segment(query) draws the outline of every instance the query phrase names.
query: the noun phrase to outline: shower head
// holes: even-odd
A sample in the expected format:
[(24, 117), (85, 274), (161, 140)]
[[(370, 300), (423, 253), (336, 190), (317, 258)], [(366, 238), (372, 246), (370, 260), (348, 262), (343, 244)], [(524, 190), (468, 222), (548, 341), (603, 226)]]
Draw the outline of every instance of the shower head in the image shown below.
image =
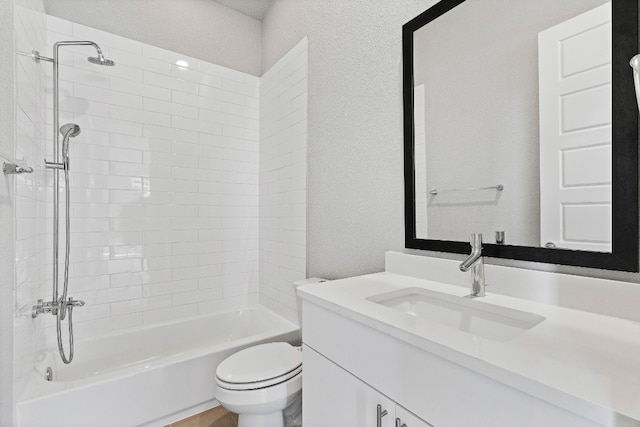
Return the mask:
[(65, 170), (68, 170), (69, 164), (68, 158), (69, 156), (69, 142), (70, 138), (75, 137), (80, 134), (81, 130), (77, 124), (72, 123), (68, 123), (61, 126), (59, 130), (62, 135), (63, 135), (62, 152), (63, 157), (65, 166)]
[(64, 137), (64, 139), (67, 139), (71, 137), (76, 137), (81, 131), (80, 127), (76, 124), (72, 123), (68, 123), (61, 126), (59, 131)]
[(97, 65), (108, 66), (114, 66), (115, 62), (111, 60), (105, 58), (101, 52), (99, 52), (97, 57), (88, 57), (87, 60), (92, 63)]

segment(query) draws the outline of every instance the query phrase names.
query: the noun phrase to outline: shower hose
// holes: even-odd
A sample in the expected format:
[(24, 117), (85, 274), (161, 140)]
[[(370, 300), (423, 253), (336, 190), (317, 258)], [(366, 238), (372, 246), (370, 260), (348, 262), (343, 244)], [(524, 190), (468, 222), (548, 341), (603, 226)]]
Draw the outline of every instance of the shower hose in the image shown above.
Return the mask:
[[(64, 137), (62, 150), (63, 152), (63, 165), (65, 185), (65, 258), (64, 272), (63, 291), (57, 302), (56, 319), (56, 326), (58, 347), (61, 358), (65, 364), (69, 364), (73, 359), (74, 351), (72, 312), (74, 307), (84, 305), (84, 302), (75, 300), (72, 298), (67, 299), (69, 272), (70, 248), (70, 213), (69, 168), (69, 158), (68, 154), (69, 150), (69, 136), (72, 131), (70, 129)], [(69, 315), (68, 322), (69, 348), (69, 357), (66, 356), (62, 340), (62, 322), (67, 314), (67, 310)]]

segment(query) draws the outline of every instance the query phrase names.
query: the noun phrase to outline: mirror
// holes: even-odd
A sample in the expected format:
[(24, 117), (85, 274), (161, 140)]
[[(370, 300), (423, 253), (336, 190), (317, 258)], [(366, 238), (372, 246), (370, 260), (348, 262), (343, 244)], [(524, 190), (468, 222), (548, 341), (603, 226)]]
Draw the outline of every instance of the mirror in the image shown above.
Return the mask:
[(486, 256), (638, 272), (638, 115), (629, 60), (638, 52), (638, 0), (517, 0), (443, 0), (403, 26), (403, 82), (405, 146), (405, 247), (468, 254), (470, 233), (482, 232)]

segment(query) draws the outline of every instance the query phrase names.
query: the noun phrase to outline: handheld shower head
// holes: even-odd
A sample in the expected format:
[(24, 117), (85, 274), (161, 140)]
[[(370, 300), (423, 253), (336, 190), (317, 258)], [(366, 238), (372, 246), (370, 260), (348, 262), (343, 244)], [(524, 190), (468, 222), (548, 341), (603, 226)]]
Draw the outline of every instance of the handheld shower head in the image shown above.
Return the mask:
[(62, 149), (62, 153), (65, 165), (65, 169), (68, 168), (69, 146), (69, 142), (70, 138), (75, 137), (80, 134), (81, 130), (77, 124), (72, 123), (68, 123), (61, 126), (59, 130), (63, 137)]
[(76, 124), (72, 123), (68, 123), (61, 126), (59, 131), (63, 135), (64, 139), (67, 139), (71, 137), (76, 137), (81, 131), (80, 127)]

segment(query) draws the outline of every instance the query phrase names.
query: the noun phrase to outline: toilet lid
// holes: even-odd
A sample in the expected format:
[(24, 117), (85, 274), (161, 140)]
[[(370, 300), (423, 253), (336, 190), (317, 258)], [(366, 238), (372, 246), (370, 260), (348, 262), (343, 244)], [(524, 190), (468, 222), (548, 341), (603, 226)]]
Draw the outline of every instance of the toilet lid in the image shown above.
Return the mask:
[(302, 352), (287, 343), (278, 342), (258, 345), (248, 348), (232, 355), (219, 364), (216, 371), (216, 376), (218, 380), (228, 386), (237, 385), (243, 388), (256, 386), (255, 388), (263, 387), (267, 384), (272, 384), (280, 382), (297, 374), (301, 370), (302, 362)]

